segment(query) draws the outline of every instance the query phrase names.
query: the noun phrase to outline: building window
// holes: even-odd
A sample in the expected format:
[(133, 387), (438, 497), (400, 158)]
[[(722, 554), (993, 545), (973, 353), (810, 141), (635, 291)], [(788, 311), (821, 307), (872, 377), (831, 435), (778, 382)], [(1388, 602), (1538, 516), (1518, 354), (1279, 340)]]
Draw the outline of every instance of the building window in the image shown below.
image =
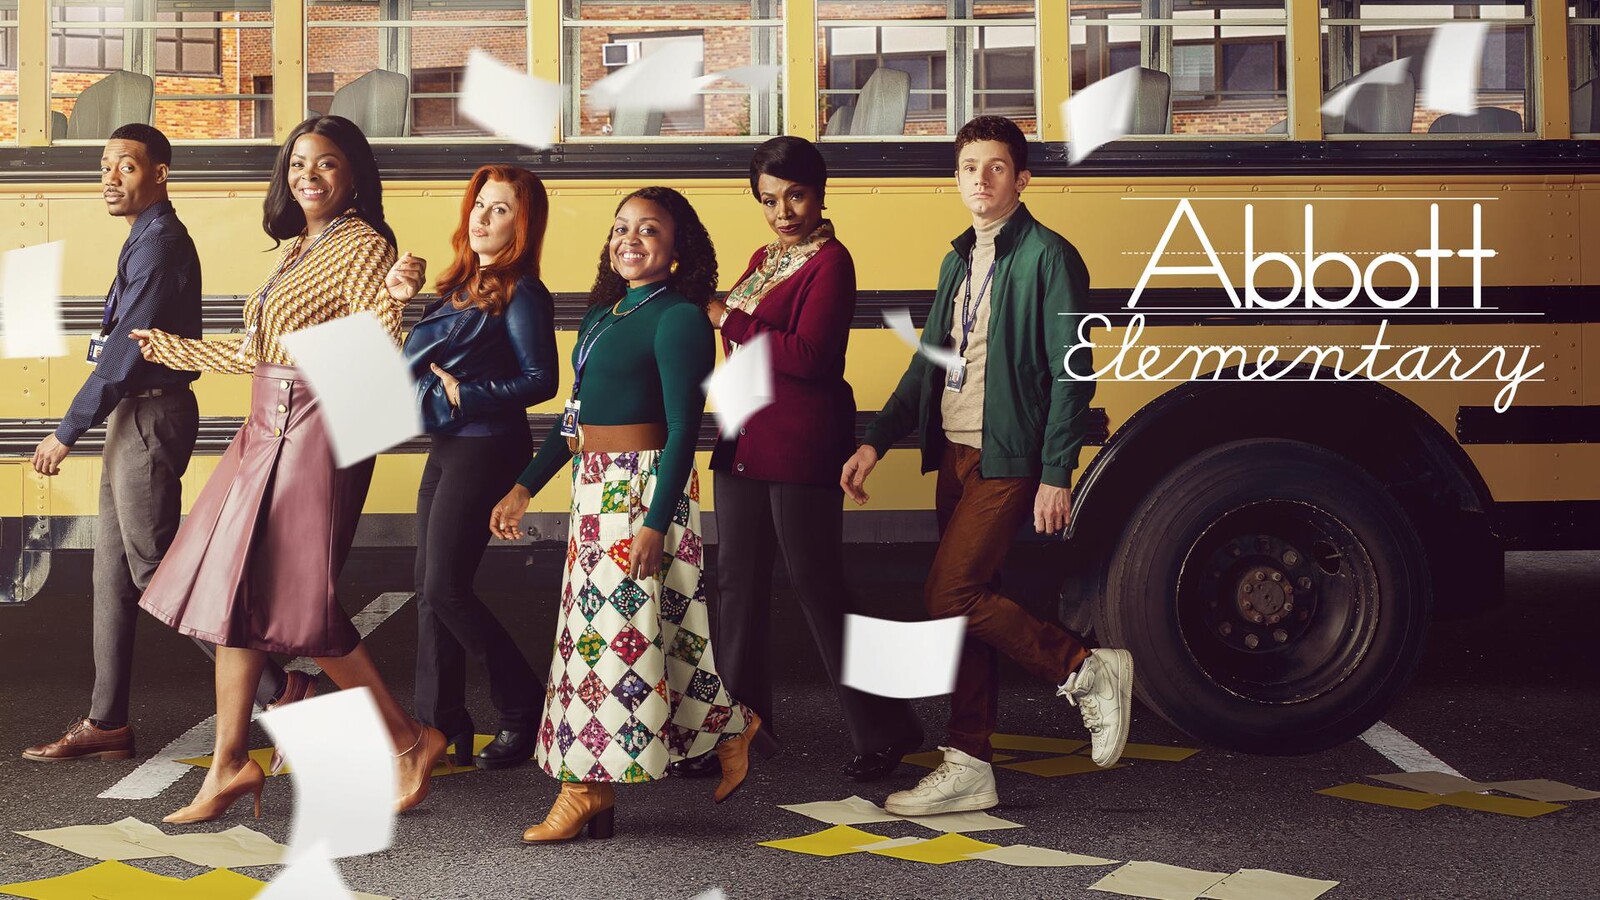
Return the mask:
[(1569, 28), (1568, 37), (1569, 81), (1571, 89), (1570, 107), (1573, 134), (1592, 135), (1600, 131), (1600, 59), (1600, 0), (1579, 0), (1569, 5)]
[[(191, 75), (216, 77), (221, 73), (220, 30), (207, 28), (188, 28), (184, 29), (164, 29), (155, 31), (156, 73), (161, 74)], [(221, 20), (218, 13), (195, 12), (159, 12), (156, 21), (206, 22), (215, 23)]]

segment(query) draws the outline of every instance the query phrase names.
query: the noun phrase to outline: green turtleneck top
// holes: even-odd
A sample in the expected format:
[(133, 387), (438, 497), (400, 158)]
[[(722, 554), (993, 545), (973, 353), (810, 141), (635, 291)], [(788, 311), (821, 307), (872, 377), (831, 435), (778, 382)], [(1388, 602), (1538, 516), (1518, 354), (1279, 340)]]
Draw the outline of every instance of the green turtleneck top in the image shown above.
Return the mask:
[[(611, 304), (599, 304), (588, 311), (579, 329), (572, 360), (574, 368), (587, 338), (595, 338), (579, 384), (580, 424), (613, 425), (665, 422), (668, 436), (658, 464), (658, 485), (650, 500), (644, 526), (666, 532), (679, 498), (687, 488), (705, 404), (702, 384), (715, 366), (714, 332), (704, 311), (681, 295), (670, 289), (639, 305), (663, 285), (657, 284), (628, 289), (619, 306), (622, 316), (614, 315)], [(556, 423), (518, 481), (535, 495), (573, 456)]]

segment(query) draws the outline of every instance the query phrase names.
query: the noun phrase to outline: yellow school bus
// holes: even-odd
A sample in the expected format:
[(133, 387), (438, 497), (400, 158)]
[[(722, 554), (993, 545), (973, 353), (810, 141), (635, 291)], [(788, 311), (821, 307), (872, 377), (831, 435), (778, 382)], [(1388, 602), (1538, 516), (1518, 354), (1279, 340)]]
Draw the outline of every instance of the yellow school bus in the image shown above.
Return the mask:
[[(106, 215), (95, 175), (103, 137), (124, 120), (152, 121), (174, 139), (173, 199), (203, 258), (207, 331), (240, 331), (240, 306), (272, 259), (258, 221), (275, 146), (309, 110), (351, 116), (372, 138), (384, 174), (387, 213), (403, 248), (443, 265), (461, 188), (477, 164), (509, 161), (537, 171), (551, 190), (552, 222), (543, 259), (566, 354), (614, 203), (644, 183), (668, 184), (689, 195), (717, 242), (724, 289), (769, 235), (747, 190), (750, 149), (775, 133), (817, 140), (829, 162), (828, 214), (857, 261), (860, 296), (846, 368), (865, 422), (894, 386), (911, 353), (882, 324), (883, 312), (905, 307), (924, 322), (939, 261), (969, 220), (954, 187), (951, 137), (974, 114), (1011, 116), (1031, 138), (1029, 209), (1079, 248), (1093, 276), (1079, 343), (1059, 349), (1063, 377), (1095, 377), (1093, 429), (1076, 475), (1073, 523), (1060, 545), (1062, 619), (1140, 657), (1140, 697), (1197, 738), (1257, 753), (1309, 752), (1355, 736), (1380, 716), (1415, 671), (1430, 620), (1498, 602), (1505, 550), (1600, 546), (1600, 254), (1581, 236), (1600, 216), (1595, 84), (1600, 32), (1598, 0), (1431, 4), (1358, 0), (817, 0), (0, 0), (0, 246), (66, 241), (63, 304), (71, 345), (65, 357), (0, 360), (0, 601), (16, 605), (38, 595), (65, 552), (94, 546), (99, 432), (86, 436), (54, 479), (34, 475), (27, 458), (70, 405), (127, 225)], [(563, 107), (551, 148), (535, 151), (483, 133), (457, 111), (466, 56), (473, 47), (562, 87)], [(665, 48), (692, 49), (706, 75), (749, 66), (775, 66), (776, 79), (711, 80), (686, 110), (598, 106), (590, 89), (605, 76)], [(847, 538), (857, 541), (931, 540), (931, 481), (904, 450), (879, 465), (869, 506), (847, 511)], [(381, 455), (358, 541), (365, 546), (407, 546), (425, 442), (415, 440)], [(1137, 89), (1127, 135), (1072, 163), (1067, 99), (1129, 69)], [(206, 375), (196, 385), (204, 421), (185, 496), (196, 494), (246, 411), (247, 379)], [(543, 540), (561, 534), (566, 498), (555, 487), (536, 498), (529, 523)], [(529, 410), (536, 428), (548, 427), (555, 405)]]

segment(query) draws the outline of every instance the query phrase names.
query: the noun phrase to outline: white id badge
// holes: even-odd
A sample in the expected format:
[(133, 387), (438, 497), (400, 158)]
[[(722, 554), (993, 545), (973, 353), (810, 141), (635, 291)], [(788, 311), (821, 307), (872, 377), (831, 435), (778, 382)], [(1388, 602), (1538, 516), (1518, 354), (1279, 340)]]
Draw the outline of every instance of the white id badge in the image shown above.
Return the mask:
[(92, 365), (97, 365), (100, 357), (107, 343), (107, 337), (96, 335), (91, 337), (86, 357), (86, 361)]
[(560, 422), (559, 432), (562, 437), (574, 438), (578, 437), (578, 423), (580, 407), (580, 401), (570, 398), (566, 403)]
[(945, 391), (960, 393), (964, 385), (966, 370), (966, 359), (960, 359), (947, 370), (945, 385)]

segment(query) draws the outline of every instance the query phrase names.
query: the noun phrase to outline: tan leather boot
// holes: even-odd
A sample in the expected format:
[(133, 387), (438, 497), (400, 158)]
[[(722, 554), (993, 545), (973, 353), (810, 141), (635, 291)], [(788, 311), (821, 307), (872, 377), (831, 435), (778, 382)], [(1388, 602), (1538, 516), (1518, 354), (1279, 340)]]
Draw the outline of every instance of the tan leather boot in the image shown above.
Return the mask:
[(751, 712), (744, 733), (719, 742), (715, 749), (721, 765), (721, 779), (714, 792), (714, 802), (723, 803), (742, 785), (748, 775), (750, 746), (761, 725), (760, 717)]
[(610, 838), (614, 832), (614, 789), (610, 783), (585, 783), (563, 782), (561, 791), (544, 821), (526, 830), (521, 838), (525, 844), (564, 841), (576, 838), (586, 825), (590, 838), (601, 839)]

